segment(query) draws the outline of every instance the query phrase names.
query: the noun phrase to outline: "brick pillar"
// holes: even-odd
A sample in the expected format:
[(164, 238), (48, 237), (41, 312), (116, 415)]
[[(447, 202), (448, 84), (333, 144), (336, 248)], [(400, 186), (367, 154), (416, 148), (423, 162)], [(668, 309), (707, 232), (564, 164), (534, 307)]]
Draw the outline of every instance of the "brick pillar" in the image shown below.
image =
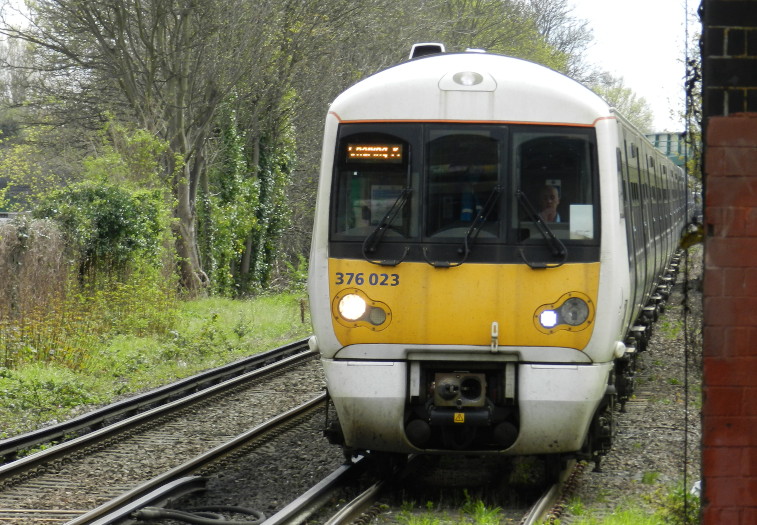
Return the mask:
[(704, 490), (703, 495), (703, 524), (708, 525), (757, 525), (757, 113), (741, 113), (725, 117), (711, 117), (708, 122), (706, 136), (706, 153), (704, 315), (704, 392), (702, 445)]

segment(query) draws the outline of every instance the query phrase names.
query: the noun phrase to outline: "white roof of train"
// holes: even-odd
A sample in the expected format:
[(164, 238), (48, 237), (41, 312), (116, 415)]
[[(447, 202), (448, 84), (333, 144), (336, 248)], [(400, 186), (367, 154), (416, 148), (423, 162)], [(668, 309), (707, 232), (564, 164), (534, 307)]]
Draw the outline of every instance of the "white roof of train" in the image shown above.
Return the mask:
[(373, 75), (351, 87), (335, 99), (330, 109), (341, 121), (380, 120), (448, 120), (461, 121), (540, 122), (552, 124), (575, 124), (592, 125), (598, 119), (612, 115), (610, 107), (599, 97), (583, 85), (551, 69), (524, 60), (498, 55), (468, 52), (449, 54), (438, 54), (405, 62)]

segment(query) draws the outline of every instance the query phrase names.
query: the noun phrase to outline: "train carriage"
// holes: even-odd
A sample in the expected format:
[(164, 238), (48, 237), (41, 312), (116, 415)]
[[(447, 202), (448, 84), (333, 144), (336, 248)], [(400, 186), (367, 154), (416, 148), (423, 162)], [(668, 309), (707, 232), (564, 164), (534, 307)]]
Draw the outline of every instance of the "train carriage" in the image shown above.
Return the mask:
[(646, 337), (646, 325), (664, 299), (666, 274), (683, 224), (684, 181), (679, 169), (653, 150), (645, 138), (592, 91), (553, 70), (522, 60), (479, 52), (434, 54), (409, 60), (359, 82), (334, 100), (327, 114), (310, 265), (309, 292), (314, 334), (310, 345), (321, 353), (328, 389), (339, 419), (329, 435), (349, 450), (407, 453), (575, 454), (596, 459), (610, 446), (612, 409), (618, 395), (627, 396), (632, 385), (632, 355)]

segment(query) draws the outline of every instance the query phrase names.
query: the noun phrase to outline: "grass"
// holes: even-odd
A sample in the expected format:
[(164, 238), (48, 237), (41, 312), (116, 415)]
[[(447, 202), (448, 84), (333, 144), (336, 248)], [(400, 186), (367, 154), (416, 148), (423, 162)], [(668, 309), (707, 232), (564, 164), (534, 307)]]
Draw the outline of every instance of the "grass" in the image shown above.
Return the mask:
[[(588, 510), (582, 501), (576, 499), (568, 503), (568, 510), (572, 516), (571, 525), (693, 525), (699, 523), (699, 515), (700, 501), (697, 496), (687, 493), (684, 486), (680, 483), (661, 487), (651, 495), (642, 497), (634, 501), (626, 501), (620, 504), (608, 514), (599, 516)], [(654, 483), (658, 476), (653, 476), (652, 480), (643, 480), (644, 483)], [(553, 525), (560, 525), (559, 518)]]
[(502, 510), (500, 507), (487, 507), (484, 502), (478, 499), (472, 500), (466, 490), (465, 493), (465, 498), (466, 500), (461, 509), (464, 515), (468, 516), (473, 523), (479, 525), (496, 525), (499, 523)]
[[(44, 359), (26, 359), (12, 367), (0, 365), (0, 439), (31, 430), (49, 422), (75, 416), (89, 406), (111, 402), (119, 396), (144, 391), (247, 356), (264, 351), (308, 335), (311, 331), (309, 319), (301, 316), (301, 294), (280, 294), (245, 300), (210, 298), (162, 305), (165, 324), (159, 329), (145, 329), (139, 315), (119, 307), (119, 311), (104, 312), (108, 316), (119, 315), (131, 325), (124, 330), (124, 322), (113, 322), (111, 331), (97, 329), (84, 341), (71, 339), (57, 340), (56, 347), (76, 349), (59, 353), (76, 358), (67, 360), (46, 350)], [(28, 357), (31, 345), (27, 342), (21, 348)]]
[(460, 507), (460, 514), (449, 511), (439, 511), (431, 500), (426, 502), (425, 506), (417, 507), (414, 502), (404, 502), (401, 506), (401, 510), (396, 520), (405, 525), (447, 525), (451, 524), (470, 525), (499, 525), (502, 521), (502, 509), (498, 507), (489, 507), (481, 499), (472, 499), (466, 490), (464, 492), (464, 501)]
[[(662, 316), (656, 324), (655, 327), (658, 332), (667, 340), (675, 340), (681, 337), (683, 330), (683, 325), (681, 320), (674, 320), (668, 316)], [(680, 308), (679, 306), (668, 306), (669, 309), (674, 310)]]
[[(696, 496), (688, 495), (688, 503), (686, 511), (688, 522), (684, 518), (684, 492), (682, 486), (667, 486), (661, 488), (653, 494), (637, 501), (623, 502), (610, 512), (599, 515), (589, 510), (582, 501), (575, 499), (569, 502), (567, 508), (571, 516), (571, 525), (692, 525), (698, 522), (699, 500)], [(418, 505), (414, 502), (403, 502), (401, 509), (396, 518), (397, 522), (406, 525), (498, 525), (513, 522), (502, 517), (502, 510), (498, 507), (490, 507), (479, 499), (472, 499), (464, 492), (465, 500), (460, 507), (459, 513), (448, 510), (442, 512), (435, 508), (435, 504), (430, 501), (423, 505)], [(560, 525), (559, 518), (550, 523)]]
[(591, 517), (581, 518), (571, 523), (574, 525), (665, 525), (664, 522), (640, 509), (627, 509), (614, 512), (608, 516), (600, 517)]

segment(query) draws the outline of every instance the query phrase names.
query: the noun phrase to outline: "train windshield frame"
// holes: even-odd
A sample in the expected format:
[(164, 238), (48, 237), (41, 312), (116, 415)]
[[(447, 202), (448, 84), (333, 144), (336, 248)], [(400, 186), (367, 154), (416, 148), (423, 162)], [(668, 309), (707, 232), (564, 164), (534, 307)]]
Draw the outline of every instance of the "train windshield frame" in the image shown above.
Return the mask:
[[(464, 242), (466, 251), (475, 243), (475, 250), (471, 250), (471, 262), (491, 262), (515, 261), (518, 247), (545, 245), (539, 222), (572, 252), (570, 260), (597, 260), (600, 234), (599, 182), (596, 134), (594, 127), (475, 123), (342, 123), (339, 128), (334, 159), (329, 235), (332, 251), (336, 256), (361, 257), (355, 247), (371, 235), (371, 249), (397, 251), (402, 247), (409, 260), (424, 260), (423, 252), (439, 250), (441, 259), (454, 258), (453, 252)], [(541, 211), (546, 192), (552, 194), (552, 213)], [(534, 206), (531, 213), (515, 195), (519, 194)]]

